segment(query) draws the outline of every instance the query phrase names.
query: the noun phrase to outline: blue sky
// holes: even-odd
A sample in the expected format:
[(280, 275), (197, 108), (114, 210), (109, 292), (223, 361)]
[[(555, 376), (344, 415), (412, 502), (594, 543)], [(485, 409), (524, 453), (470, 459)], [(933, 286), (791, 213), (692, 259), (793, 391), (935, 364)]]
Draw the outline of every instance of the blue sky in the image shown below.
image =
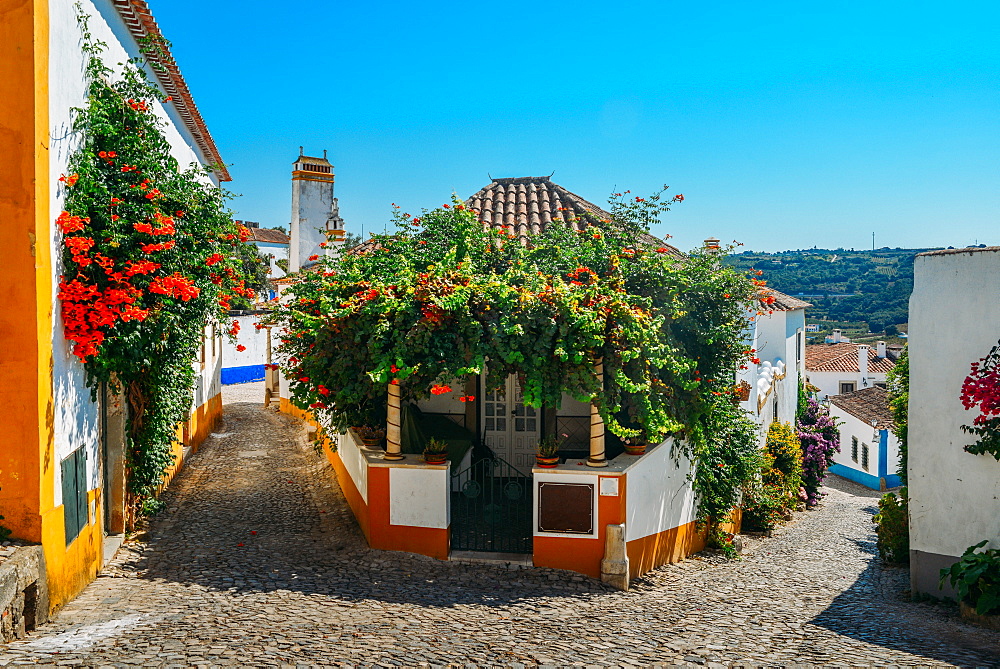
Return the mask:
[(394, 201), (410, 212), (447, 202), (453, 191), (466, 198), (496, 176), (553, 175), (553, 181), (601, 205), (615, 188), (646, 194), (667, 183), (687, 200), (667, 214), (658, 230), (686, 250), (710, 235), (757, 250), (820, 247), (870, 248), (873, 230), (878, 246), (915, 247), (1000, 243), (1000, 43), (996, 31), (1000, 8), (996, 3), (860, 2), (672, 2), (416, 3), (315, 0), (287, 5), (258, 1), (149, 0), (233, 177), (237, 217), (269, 225), (288, 225), (291, 165), (301, 144), (314, 156), (327, 149), (337, 175), (336, 191), (349, 231), (382, 231)]

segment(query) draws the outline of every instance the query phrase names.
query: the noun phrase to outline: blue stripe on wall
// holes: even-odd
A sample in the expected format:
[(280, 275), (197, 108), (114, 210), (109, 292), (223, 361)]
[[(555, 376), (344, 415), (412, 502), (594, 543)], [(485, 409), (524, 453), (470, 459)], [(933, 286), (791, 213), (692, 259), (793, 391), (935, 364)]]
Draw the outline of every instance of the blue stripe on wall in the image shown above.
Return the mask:
[(223, 368), (221, 370), (221, 381), (222, 385), (229, 385), (264, 380), (265, 374), (265, 367), (263, 363), (258, 365), (253, 365)]
[(880, 490), (880, 482), (879, 478), (871, 474), (836, 463), (829, 466), (828, 471), (832, 473), (853, 481), (870, 488), (874, 490)]
[(878, 467), (879, 476), (883, 478), (888, 477), (888, 430), (879, 430), (879, 444)]

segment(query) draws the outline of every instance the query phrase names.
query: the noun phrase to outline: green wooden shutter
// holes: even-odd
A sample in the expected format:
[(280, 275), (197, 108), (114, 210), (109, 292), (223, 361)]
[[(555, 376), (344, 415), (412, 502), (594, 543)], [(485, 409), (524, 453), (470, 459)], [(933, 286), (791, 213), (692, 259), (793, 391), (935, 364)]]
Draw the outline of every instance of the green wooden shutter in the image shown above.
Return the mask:
[(62, 498), (64, 509), (66, 544), (69, 545), (79, 534), (83, 527), (88, 524), (89, 516), (89, 507), (87, 498), (86, 455), (86, 449), (82, 446), (61, 462)]
[(62, 499), (64, 508), (64, 513), (66, 542), (68, 546), (79, 533), (78, 520), (78, 498), (76, 494), (77, 479), (76, 474), (76, 454), (74, 453), (61, 462)]
[(76, 479), (77, 508), (78, 528), (81, 529), (89, 525), (89, 504), (87, 494), (88, 487), (87, 482), (87, 466), (86, 448), (82, 447), (77, 450)]

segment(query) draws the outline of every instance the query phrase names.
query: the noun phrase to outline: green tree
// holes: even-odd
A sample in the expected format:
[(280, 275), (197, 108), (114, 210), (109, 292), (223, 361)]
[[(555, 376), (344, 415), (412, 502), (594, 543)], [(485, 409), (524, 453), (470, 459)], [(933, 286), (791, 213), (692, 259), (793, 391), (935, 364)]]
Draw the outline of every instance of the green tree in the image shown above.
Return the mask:
[(893, 425), (892, 430), (899, 442), (899, 459), (897, 472), (904, 486), (907, 484), (907, 434), (909, 383), (909, 370), (908, 347), (904, 347), (903, 351), (894, 368), (887, 373), (887, 390), (889, 405), (893, 418)]

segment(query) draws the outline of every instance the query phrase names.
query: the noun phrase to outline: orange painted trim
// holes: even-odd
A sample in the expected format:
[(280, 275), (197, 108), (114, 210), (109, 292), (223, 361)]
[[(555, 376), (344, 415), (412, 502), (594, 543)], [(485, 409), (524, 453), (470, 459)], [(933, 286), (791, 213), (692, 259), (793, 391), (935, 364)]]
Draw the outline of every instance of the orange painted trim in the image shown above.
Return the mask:
[(400, 551), (424, 555), (441, 560), (448, 560), (450, 549), (450, 528), (433, 528), (393, 525), (389, 525), (385, 533), (381, 535), (377, 543), (370, 544), (373, 549)]
[(330, 183), (335, 183), (335, 175), (330, 174), (296, 170), (292, 172), (292, 180), (303, 180)]
[(601, 578), (601, 562), (604, 556), (607, 525), (617, 525), (625, 522), (626, 506), (626, 476), (602, 476), (598, 479), (617, 478), (619, 482), (619, 496), (602, 496), (598, 494), (597, 527), (597, 538), (581, 537), (559, 537), (540, 535), (535, 536), (533, 540), (533, 562), (535, 566), (556, 568), (578, 572), (594, 578)]
[(360, 492), (343, 463), (339, 454), (331, 449), (328, 441), (324, 440), (323, 450), (328, 460), (336, 473), (337, 481), (366, 539), (370, 543), (370, 530), (369, 509)]
[(627, 542), (626, 549), (629, 560), (630, 577), (636, 577), (665, 564), (677, 562), (690, 555), (704, 549), (707, 529), (698, 530), (696, 522), (692, 521), (686, 524), (644, 537)]

